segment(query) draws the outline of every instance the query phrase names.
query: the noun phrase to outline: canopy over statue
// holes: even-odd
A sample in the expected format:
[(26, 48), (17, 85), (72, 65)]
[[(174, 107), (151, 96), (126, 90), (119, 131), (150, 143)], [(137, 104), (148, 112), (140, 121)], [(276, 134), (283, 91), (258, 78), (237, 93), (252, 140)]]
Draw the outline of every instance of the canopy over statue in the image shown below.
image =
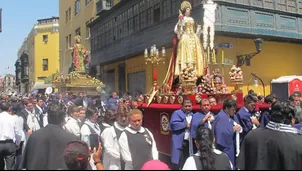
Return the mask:
[(71, 70), (80, 73), (88, 73), (89, 65), (90, 64), (89, 53), (84, 47), (81, 43), (81, 38), (79, 35), (75, 37), (75, 43), (73, 47), (72, 58), (72, 63)]

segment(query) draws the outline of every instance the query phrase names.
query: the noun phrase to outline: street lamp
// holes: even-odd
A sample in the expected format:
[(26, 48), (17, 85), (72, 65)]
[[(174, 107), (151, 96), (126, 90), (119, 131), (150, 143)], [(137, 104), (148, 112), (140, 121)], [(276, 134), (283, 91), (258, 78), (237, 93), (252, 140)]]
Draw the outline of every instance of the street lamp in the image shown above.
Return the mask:
[(251, 59), (262, 51), (262, 49), (263, 39), (259, 38), (255, 39), (254, 38), (255, 47), (257, 52), (252, 53), (250, 54), (238, 55), (237, 58), (237, 67), (240, 67), (244, 65), (245, 62), (246, 66), (250, 66), (251, 65), (250, 62)]
[[(250, 83), (252, 80), (252, 87), (256, 89), (259, 89), (259, 84), (258, 80), (259, 80), (262, 86), (263, 92), (262, 96), (263, 95), (264, 96), (266, 95), (264, 82), (263, 81), (260, 77), (255, 74), (257, 73), (251, 73), (252, 77), (250, 79), (248, 83), (247, 89), (248, 89), (247, 91), (249, 91), (249, 88)], [(257, 92), (260, 93), (260, 91)]]
[(161, 56), (159, 52), (159, 51), (156, 47), (156, 45), (152, 45), (154, 46), (151, 46), (149, 53), (147, 48), (144, 52), (144, 58), (147, 66), (148, 62), (150, 62), (153, 66), (153, 83), (154, 81), (153, 89), (155, 92), (158, 88), (157, 81), (158, 77), (157, 72), (157, 65), (161, 64), (160, 63), (160, 61), (164, 61), (162, 62), (165, 63), (165, 59), (166, 53), (165, 47), (162, 47)]

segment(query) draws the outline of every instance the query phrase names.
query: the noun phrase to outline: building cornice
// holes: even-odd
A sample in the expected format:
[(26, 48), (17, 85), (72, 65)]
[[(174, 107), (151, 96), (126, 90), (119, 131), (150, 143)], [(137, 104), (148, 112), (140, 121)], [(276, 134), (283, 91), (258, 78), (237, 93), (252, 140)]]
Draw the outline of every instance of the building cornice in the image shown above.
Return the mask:
[(33, 29), (33, 31), (34, 35), (35, 35), (40, 32), (49, 31), (51, 31), (53, 33), (59, 32), (59, 24), (57, 23), (55, 23), (51, 25), (50, 24), (44, 25), (35, 25)]

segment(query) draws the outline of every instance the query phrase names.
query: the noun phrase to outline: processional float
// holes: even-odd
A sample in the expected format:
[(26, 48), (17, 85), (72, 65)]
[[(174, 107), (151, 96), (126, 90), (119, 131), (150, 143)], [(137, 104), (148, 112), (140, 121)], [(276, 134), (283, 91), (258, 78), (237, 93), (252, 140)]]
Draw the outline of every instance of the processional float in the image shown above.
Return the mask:
[[(215, 13), (218, 5), (211, 0), (207, 0), (203, 6), (203, 26), (197, 25), (196, 29), (195, 27), (196, 23), (190, 15), (192, 7), (189, 1), (183, 1), (180, 8), (178, 22), (174, 28), (175, 33), (172, 52), (166, 76), (162, 84), (158, 85), (157, 74), (157, 67), (159, 63), (166, 55), (163, 50), (160, 58), (158, 49), (154, 46), (150, 49), (150, 57), (147, 48), (145, 51), (145, 56), (146, 62), (151, 62), (153, 65), (153, 77), (154, 85), (145, 98), (145, 102), (149, 105), (152, 103), (163, 104), (182, 104), (185, 96), (191, 98), (194, 104), (200, 103), (201, 99), (213, 96), (221, 103), (226, 98), (231, 97), (240, 101), (242, 101), (242, 92), (240, 87), (243, 83), (243, 77), (242, 70), (233, 65), (229, 73), (230, 83), (234, 86), (234, 90), (229, 94), (224, 79), (224, 54), (222, 51), (221, 59), (222, 73), (215, 67), (219, 65), (214, 44), (215, 32)], [(210, 66), (211, 64), (214, 68), (212, 72), (210, 70)]]

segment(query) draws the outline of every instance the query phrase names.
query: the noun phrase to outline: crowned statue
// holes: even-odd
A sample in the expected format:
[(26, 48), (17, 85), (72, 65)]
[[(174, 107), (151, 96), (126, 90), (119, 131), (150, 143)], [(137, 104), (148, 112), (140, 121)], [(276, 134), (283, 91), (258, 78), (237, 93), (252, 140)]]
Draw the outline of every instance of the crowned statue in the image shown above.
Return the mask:
[(79, 35), (75, 37), (75, 43), (73, 47), (72, 58), (72, 71), (75, 71), (79, 73), (86, 73), (89, 71), (87, 71), (89, 67), (90, 60), (89, 59), (89, 54), (88, 52), (81, 43), (81, 38)]
[(191, 16), (192, 5), (187, 1), (183, 1), (180, 8), (179, 13), (179, 19), (176, 25), (174, 30), (177, 35), (178, 41), (175, 69), (174, 75), (180, 77), (180, 82), (191, 80), (195, 80), (199, 77), (203, 76), (205, 71), (204, 68), (203, 50), (200, 42), (201, 26), (196, 24), (195, 20)]

